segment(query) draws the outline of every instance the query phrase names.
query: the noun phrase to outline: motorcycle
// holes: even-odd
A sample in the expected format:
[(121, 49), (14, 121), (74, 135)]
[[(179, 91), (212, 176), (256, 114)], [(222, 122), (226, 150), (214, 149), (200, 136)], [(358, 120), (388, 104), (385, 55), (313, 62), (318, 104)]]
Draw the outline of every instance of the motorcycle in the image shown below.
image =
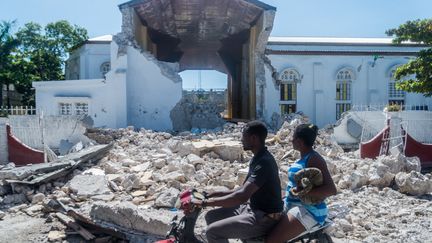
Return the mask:
[[(174, 216), (171, 222), (171, 227), (164, 240), (154, 242), (157, 243), (202, 243), (207, 242), (203, 239), (198, 239), (194, 231), (195, 225), (202, 208), (198, 207), (191, 203), (193, 199), (202, 200), (206, 198), (205, 194), (201, 193), (194, 189), (181, 192), (175, 206), (183, 211), (184, 215), (179, 221), (178, 219), (178, 215)], [(306, 231), (295, 238), (287, 242), (288, 243), (300, 242), (304, 243), (313, 242), (311, 241), (326, 243), (331, 243), (333, 242), (330, 236), (325, 231), (334, 223), (328, 218), (323, 225), (318, 224), (310, 230)], [(244, 243), (264, 243), (264, 238), (256, 238), (254, 239), (240, 239)]]

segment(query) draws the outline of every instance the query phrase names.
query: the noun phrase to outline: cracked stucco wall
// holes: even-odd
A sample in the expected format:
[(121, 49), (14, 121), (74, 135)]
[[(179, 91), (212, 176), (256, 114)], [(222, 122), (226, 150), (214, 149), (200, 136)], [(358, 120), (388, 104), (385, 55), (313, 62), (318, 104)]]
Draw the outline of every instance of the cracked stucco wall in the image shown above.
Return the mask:
[[(147, 51), (143, 50), (134, 37), (135, 24), (134, 19), (134, 9), (130, 7), (124, 7), (119, 10), (122, 12), (122, 31), (113, 37), (113, 41), (118, 47), (113, 58), (118, 58), (125, 57), (126, 67), (122, 69), (125, 74), (126, 90), (126, 94), (127, 125), (137, 128), (142, 128), (151, 129), (159, 131), (172, 130), (173, 126), (170, 116), (170, 112), (180, 100), (182, 96), (182, 79), (178, 73), (179, 67), (179, 63), (170, 63), (158, 61), (152, 54)], [(112, 69), (116, 69), (115, 65)]]
[(269, 11), (264, 11), (258, 23), (259, 27), (261, 31), (257, 37), (257, 41), (255, 53), (255, 64), (256, 92), (256, 119), (264, 119), (264, 111), (267, 105), (266, 100), (266, 89), (268, 84), (267, 79), (269, 78), (266, 74), (266, 62), (269, 59), (265, 56), (265, 52), (268, 40), (269, 37), (273, 28), (274, 19), (277, 11), (271, 10), (267, 10)]

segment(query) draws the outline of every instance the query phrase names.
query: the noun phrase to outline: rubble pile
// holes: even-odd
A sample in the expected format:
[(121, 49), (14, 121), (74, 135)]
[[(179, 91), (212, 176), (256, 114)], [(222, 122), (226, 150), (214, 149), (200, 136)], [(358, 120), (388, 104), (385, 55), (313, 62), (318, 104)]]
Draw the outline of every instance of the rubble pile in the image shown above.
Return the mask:
[[(247, 174), (248, 162), (253, 154), (243, 151), (240, 140), (244, 123), (238, 124), (225, 124), (223, 130), (218, 132), (197, 134), (184, 132), (176, 136), (168, 133), (145, 130), (135, 131), (133, 127), (115, 130), (106, 130), (101, 133), (94, 131), (92, 137), (99, 137), (105, 141), (115, 140), (112, 150), (95, 165), (75, 169), (69, 179), (63, 178), (36, 187), (20, 186), (14, 188), (15, 192), (21, 191), (18, 198), (11, 198), (11, 189), (6, 185), (0, 185), (1, 199), (4, 211), (0, 216), (11, 213), (23, 213), (34, 216), (41, 215), (44, 207), (50, 200), (55, 199), (69, 207), (74, 208), (80, 213), (103, 225), (113, 225), (132, 234), (143, 232), (159, 235), (164, 235), (172, 217), (178, 213), (173, 208), (179, 192), (190, 187), (208, 191), (232, 189), (242, 184)], [(373, 160), (362, 160), (353, 152), (345, 153), (332, 137), (331, 130), (320, 130), (315, 148), (326, 160), (330, 171), (339, 191), (338, 195), (329, 198), (329, 205), (337, 215), (331, 235), (336, 238), (349, 239), (370, 242), (407, 241), (424, 241), (432, 236), (429, 230), (432, 214), (431, 205), (432, 179), (430, 174), (420, 174), (420, 164), (418, 158), (407, 158), (398, 153)], [(275, 134), (270, 134), (266, 142), (268, 148), (274, 155), (280, 167), (280, 178), (285, 188), (287, 181), (287, 170), (290, 164), (299, 159), (300, 153), (292, 149), (291, 138), (296, 126), (307, 121), (305, 117), (297, 116), (285, 122)], [(198, 229), (204, 228), (202, 218), (198, 224)], [(341, 213), (338, 208), (344, 208)]]

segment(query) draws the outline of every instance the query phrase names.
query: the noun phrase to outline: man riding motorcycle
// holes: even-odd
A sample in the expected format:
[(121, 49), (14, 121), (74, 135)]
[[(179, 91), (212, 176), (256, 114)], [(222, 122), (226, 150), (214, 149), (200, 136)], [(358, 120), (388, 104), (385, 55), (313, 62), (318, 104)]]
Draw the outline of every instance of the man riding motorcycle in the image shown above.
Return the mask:
[(267, 129), (263, 123), (258, 121), (252, 121), (247, 124), (243, 131), (242, 138), (242, 142), (244, 150), (250, 150), (254, 155), (249, 164), (249, 172), (243, 185), (236, 189), (230, 191), (216, 192), (208, 194), (206, 199), (200, 200), (195, 200), (191, 203), (201, 207), (210, 206), (219, 206), (220, 208), (209, 211), (205, 217), (208, 226), (206, 232), (207, 239), (209, 243), (228, 243), (228, 239), (245, 239), (258, 237), (266, 235), (270, 229), (276, 225), (282, 215), (283, 205), (279, 175), (279, 170), (276, 161), (265, 146), (265, 140), (267, 136)]

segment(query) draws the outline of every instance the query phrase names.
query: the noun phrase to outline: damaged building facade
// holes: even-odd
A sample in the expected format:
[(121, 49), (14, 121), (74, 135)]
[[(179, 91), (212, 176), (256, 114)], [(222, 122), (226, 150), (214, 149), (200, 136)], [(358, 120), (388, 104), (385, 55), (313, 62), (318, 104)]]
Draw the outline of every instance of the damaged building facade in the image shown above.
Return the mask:
[[(193, 127), (188, 103), (182, 92), (182, 80), (178, 73), (187, 70), (215, 70), (228, 75), (225, 118), (237, 120), (262, 119), (271, 124), (285, 114), (300, 111), (310, 117), (311, 121), (321, 126), (335, 122), (346, 111), (357, 105), (366, 105), (395, 103), (427, 109), (432, 106), (431, 99), (418, 94), (411, 94), (396, 90), (392, 74), (397, 67), (413, 58), (424, 46), (413, 44), (393, 45), (390, 39), (306, 38), (270, 37), (277, 8), (256, 0), (175, 1), (161, 0), (134, 0), (118, 5), (122, 15), (122, 31), (114, 36), (91, 39), (72, 54), (67, 66), (66, 77), (70, 80), (53, 82), (34, 82), (37, 109), (48, 115), (88, 115), (94, 120), (94, 126), (115, 128), (131, 126), (157, 130), (181, 130)], [(209, 117), (219, 119), (220, 110), (214, 109), (213, 114), (201, 117), (203, 122)], [(219, 122), (211, 122), (212, 126), (218, 126)]]

